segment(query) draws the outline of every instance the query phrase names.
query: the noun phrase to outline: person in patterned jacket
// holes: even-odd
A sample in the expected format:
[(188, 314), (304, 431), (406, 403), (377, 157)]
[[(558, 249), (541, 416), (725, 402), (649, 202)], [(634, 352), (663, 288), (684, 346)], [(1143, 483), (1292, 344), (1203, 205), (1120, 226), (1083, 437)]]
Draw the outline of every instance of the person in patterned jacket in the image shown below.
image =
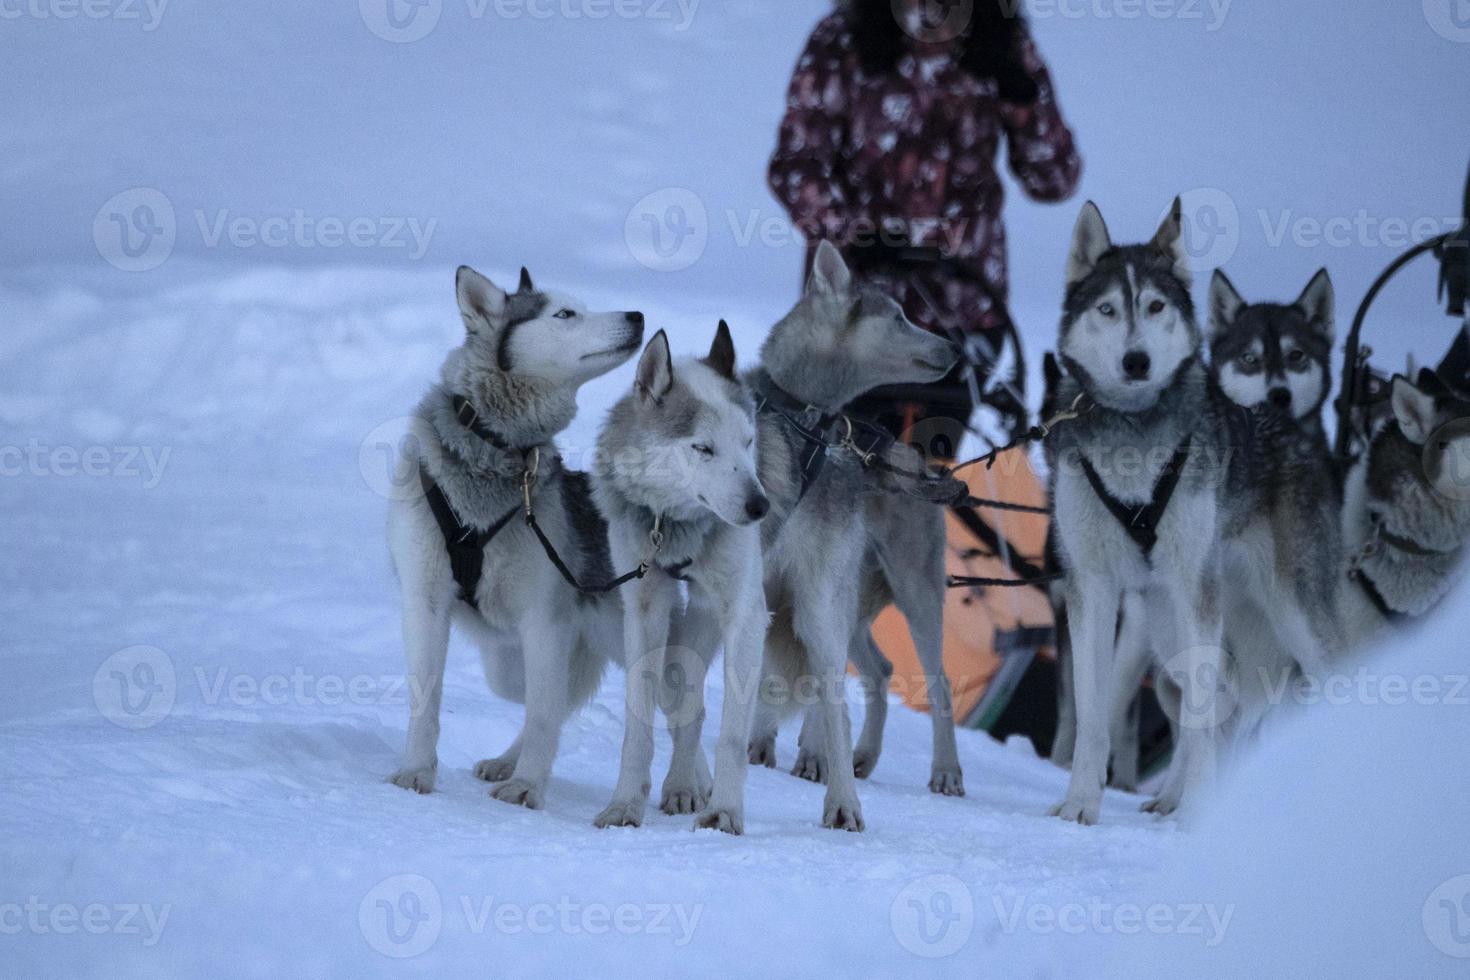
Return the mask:
[[(1008, 378), (957, 376), (921, 392), (877, 392), (860, 406), (902, 435), (921, 417), (949, 419), (947, 442), (956, 443), (981, 391), (1011, 427), (1024, 417), (1022, 354), (1007, 309), (1007, 277), (1002, 185), (995, 162), (1004, 137), (1009, 168), (1030, 198), (1057, 202), (1071, 196), (1080, 178), (1081, 158), (1060, 112), (1050, 77), (1014, 0), (844, 0), (815, 29), (795, 68), (768, 184), (812, 249), (823, 238), (836, 242), (854, 269), (884, 287), (915, 323), (964, 343), (982, 372), (1000, 362), (1007, 343), (1014, 344), (1014, 373)], [(950, 456), (954, 446), (929, 445), (929, 451)]]

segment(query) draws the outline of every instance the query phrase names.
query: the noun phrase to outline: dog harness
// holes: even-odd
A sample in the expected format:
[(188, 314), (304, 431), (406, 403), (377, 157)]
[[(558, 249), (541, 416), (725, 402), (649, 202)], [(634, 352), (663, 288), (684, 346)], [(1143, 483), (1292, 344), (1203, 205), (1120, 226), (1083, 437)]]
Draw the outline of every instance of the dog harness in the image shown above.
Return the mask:
[[(814, 425), (804, 423), (805, 416), (820, 410), (800, 401), (766, 378), (757, 394), (756, 409), (773, 413), (785, 421), (806, 445), (798, 458), (800, 489), (797, 499), (799, 503), (823, 471), (829, 451), (833, 448), (848, 448), (868, 467), (874, 467), (896, 440), (887, 430), (873, 421), (842, 413), (832, 414), (820, 413)], [(834, 442), (833, 434), (841, 430), (842, 437)]]
[(1406, 554), (1418, 557), (1440, 557), (1451, 553), (1428, 548), (1411, 540), (1394, 534), (1386, 530), (1382, 514), (1376, 511), (1370, 511), (1369, 518), (1373, 528), (1373, 534), (1355, 558), (1349, 570), (1349, 577), (1355, 579), (1365, 596), (1378, 612), (1390, 623), (1398, 623), (1410, 618), (1410, 614), (1395, 609), (1391, 607), (1376, 584), (1362, 567), (1364, 561), (1378, 552), (1381, 543)]
[(1145, 558), (1149, 558), (1158, 540), (1157, 530), (1181, 478), (1191, 450), (1192, 440), (1192, 435), (1185, 438), (1161, 473), (1155, 485), (1150, 501), (1142, 505), (1127, 505), (1109, 492), (1092, 464), (1083, 455), (1081, 462), (1085, 475), (1098, 498), (1140, 548)]
[[(465, 523), (458, 517), (443, 490), (432, 479), (424, 466), (420, 463), (419, 478), (428, 503), (444, 538), (454, 580), (459, 587), (458, 598), (478, 610), (476, 592), (483, 573), (484, 550), (515, 516), (521, 505), (517, 504), (487, 528), (480, 529)], [(454, 395), (452, 401), (457, 420), (475, 435), (500, 450), (519, 453), (528, 467), (533, 454), (540, 447), (512, 448), (508, 440), (482, 424), (474, 407), (463, 396)]]

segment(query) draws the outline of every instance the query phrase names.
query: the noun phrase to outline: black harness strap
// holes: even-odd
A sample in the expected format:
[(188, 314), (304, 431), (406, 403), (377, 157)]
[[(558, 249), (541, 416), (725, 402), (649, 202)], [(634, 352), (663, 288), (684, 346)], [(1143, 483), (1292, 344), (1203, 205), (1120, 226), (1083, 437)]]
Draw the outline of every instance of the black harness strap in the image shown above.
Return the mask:
[(649, 570), (649, 565), (646, 561), (631, 571), (609, 582), (587, 585), (580, 583), (540, 527), (532, 511), (527, 510), (525, 516), (526, 522), (536, 536), (548, 558), (567, 584), (576, 591), (585, 595), (598, 595), (612, 592), (631, 581), (644, 578)]
[(478, 609), (476, 593), (483, 571), (484, 549), (511, 521), (519, 509), (519, 504), (487, 528), (480, 530), (463, 523), (455, 513), (445, 493), (432, 479), (424, 467), (420, 466), (419, 472), (421, 485), (431, 509), (444, 537), (454, 579), (459, 587), (458, 598)]
[(814, 427), (804, 424), (803, 416), (817, 409), (799, 401), (768, 380), (763, 391), (757, 392), (756, 411), (770, 411), (784, 420), (807, 445), (798, 459), (800, 482), (799, 503), (820, 475), (825, 465), (830, 448), (829, 435), (840, 415), (820, 414)]
[(1191, 450), (1192, 436), (1186, 436), (1170, 461), (1165, 467), (1155, 485), (1151, 500), (1146, 504), (1135, 506), (1124, 504), (1109, 492), (1090, 461), (1082, 457), (1081, 464), (1088, 481), (1099, 499), (1141, 549), (1145, 558), (1149, 557), (1158, 540), (1157, 528), (1180, 481)]

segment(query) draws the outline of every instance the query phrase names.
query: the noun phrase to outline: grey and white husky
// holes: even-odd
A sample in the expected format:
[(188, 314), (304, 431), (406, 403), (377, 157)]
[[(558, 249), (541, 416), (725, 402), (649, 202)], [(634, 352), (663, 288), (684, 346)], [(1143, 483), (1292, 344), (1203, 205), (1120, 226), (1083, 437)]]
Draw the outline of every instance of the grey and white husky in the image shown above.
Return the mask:
[(1203, 339), (1195, 320), (1181, 235), (1181, 208), (1177, 200), (1152, 240), (1144, 245), (1114, 246), (1098, 208), (1089, 201), (1079, 216), (1067, 264), (1067, 285), (1058, 351), (1066, 371), (1058, 392), (1059, 404), (1072, 404), (1080, 393), (1089, 410), (1050, 434), (1056, 461), (1053, 504), (1058, 557), (1066, 576), (1063, 588), (1076, 704), (1076, 744), (1068, 793), (1052, 813), (1087, 825), (1097, 821), (1110, 752), (1109, 717), (1118, 614), (1126, 593), (1136, 590), (1166, 672), (1183, 688), (1180, 742), (1170, 779), (1149, 809), (1172, 813), (1186, 793), (1210, 778), (1215, 764), (1217, 709), (1212, 681), (1225, 675), (1221, 638), (1221, 540), (1239, 505), (1228, 487), (1230, 440), (1201, 360)]
[[(602, 582), (612, 577), (606, 526), (594, 509), (586, 475), (564, 470), (553, 439), (574, 419), (579, 386), (627, 362), (641, 344), (644, 317), (638, 312), (592, 312), (571, 297), (537, 290), (524, 269), (518, 290), (510, 294), (467, 266), (459, 268), (455, 286), (466, 333), (463, 344), (449, 354), (434, 385), (416, 409), (417, 460), (426, 493), (392, 503), (387, 534), (402, 597), (402, 626), (413, 699), (403, 766), (389, 781), (424, 794), (435, 786), (442, 685), (451, 621), (480, 647), (487, 682), (495, 694), (526, 705), (524, 728), (508, 750), (475, 766), (475, 776), (496, 783), (494, 798), (532, 808), (542, 807), (563, 724), (596, 690), (608, 658), (622, 645), (621, 606), (617, 597), (584, 597), (562, 579), (519, 514), (528, 498), (541, 527), (581, 582)], [(434, 502), (447, 505), (446, 519), (459, 526), (481, 551), (454, 567)]]
[[(754, 401), (736, 374), (735, 350), (727, 325), (721, 322), (707, 358), (673, 360), (663, 330), (650, 341), (638, 366), (634, 390), (613, 407), (600, 437), (594, 479), (596, 501), (609, 523), (613, 554), (619, 566), (648, 562), (648, 574), (625, 587), (624, 645), (627, 657), (625, 731), (620, 774), (611, 803), (595, 820), (598, 826), (640, 826), (649, 792), (655, 716), (661, 703), (674, 739), (674, 756), (662, 793), (661, 809), (668, 814), (697, 812), (696, 826), (743, 834), (746, 754), (767, 624), (759, 524), (771, 507), (759, 475)], [(699, 742), (705, 713), (703, 691), (707, 668), (721, 645), (725, 651), (724, 701), (713, 782)], [(689, 583), (687, 608), (680, 599), (680, 580)]]
[[(751, 761), (772, 764), (775, 733), (782, 716), (809, 705), (808, 745), (816, 739), (822, 750), (827, 787), (823, 810), (823, 826), (859, 832), (864, 824), (854, 781), (854, 758), (845, 696), (845, 668), (855, 644), (866, 643), (864, 585), (873, 582), (864, 561), (876, 559), (888, 581), (933, 590), (934, 637), (942, 630), (942, 585), (913, 574), (916, 556), (871, 547), (877, 538), (865, 500), (885, 490), (853, 453), (833, 451), (803, 491), (800, 463), (817, 451), (810, 433), (864, 392), (885, 384), (928, 383), (942, 379), (958, 360), (958, 348), (910, 323), (896, 302), (871, 286), (855, 281), (837, 249), (825, 241), (818, 248), (806, 291), (791, 312), (776, 324), (761, 350), (762, 365), (748, 376), (748, 383), (762, 406), (758, 421), (762, 468), (787, 466), (785, 479), (765, 482), (773, 510), (762, 526), (766, 596), (772, 619), (763, 662), (766, 673), (750, 747)], [(931, 681), (931, 700), (948, 715), (948, 686), (941, 669)], [(952, 765), (958, 783), (958, 760), (936, 759), (936, 764)]]
[(1416, 384), (1401, 376), (1394, 378), (1392, 392), (1393, 421), (1376, 434), (1365, 456), (1348, 474), (1343, 512), (1343, 531), (1349, 575), (1340, 576), (1343, 616), (1350, 645), (1361, 646), (1394, 622), (1427, 613), (1447, 594), (1462, 563), (1466, 540), (1470, 538), (1470, 393), (1452, 390), (1432, 371), (1424, 369)]

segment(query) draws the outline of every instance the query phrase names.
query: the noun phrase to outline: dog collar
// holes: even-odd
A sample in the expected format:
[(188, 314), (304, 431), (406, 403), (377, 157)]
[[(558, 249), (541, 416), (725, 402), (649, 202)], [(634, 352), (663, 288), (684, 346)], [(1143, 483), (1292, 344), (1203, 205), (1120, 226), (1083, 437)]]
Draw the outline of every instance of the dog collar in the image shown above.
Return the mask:
[(463, 395), (455, 394), (451, 399), (456, 419), (469, 431), (495, 448), (502, 451), (519, 453), (522, 457), (526, 457), (539, 446), (516, 447), (509, 440), (480, 421), (477, 409)]
[[(791, 395), (766, 376), (756, 386), (756, 408), (758, 412), (772, 412), (782, 419), (807, 445), (798, 458), (800, 482), (799, 503), (823, 471), (830, 447), (829, 435), (841, 415), (826, 413), (809, 403), (805, 403)], [(814, 425), (807, 424), (805, 418), (813, 413), (819, 413)]]

